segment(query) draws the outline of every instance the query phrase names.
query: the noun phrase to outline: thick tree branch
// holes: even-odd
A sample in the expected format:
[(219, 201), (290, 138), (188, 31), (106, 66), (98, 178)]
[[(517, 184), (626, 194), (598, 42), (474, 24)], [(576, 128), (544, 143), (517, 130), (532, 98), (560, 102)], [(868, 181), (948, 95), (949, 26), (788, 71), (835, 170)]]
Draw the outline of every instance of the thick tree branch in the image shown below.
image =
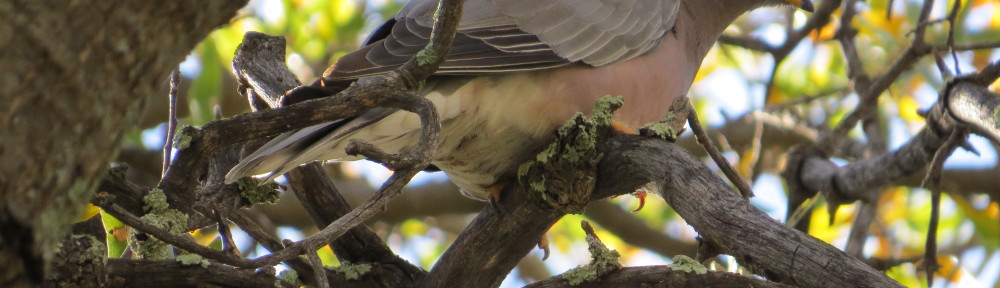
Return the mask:
[(1000, 119), (994, 116), (1000, 109), (1000, 95), (990, 92), (983, 86), (973, 81), (959, 80), (944, 91), (945, 97), (927, 112), (927, 126), (908, 142), (895, 151), (853, 163), (846, 166), (838, 166), (818, 155), (809, 155), (807, 150), (789, 160), (790, 164), (785, 177), (791, 177), (789, 181), (809, 191), (823, 191), (825, 196), (835, 205), (852, 202), (859, 199), (874, 200), (880, 190), (876, 189), (889, 184), (901, 182), (904, 178), (923, 170), (930, 162), (934, 154), (944, 143), (951, 131), (959, 128), (970, 129), (993, 139), (1000, 139)]
[(242, 0), (212, 1), (80, 1), (68, 2), (13, 0), (0, 3), (0, 39), (0, 66), (6, 67), (0, 77), (0, 102), (5, 103), (0, 111), (0, 187), (0, 242), (4, 243), (0, 249), (0, 287), (35, 286), (42, 280), (59, 241), (63, 239), (69, 225), (82, 210), (121, 145), (124, 135), (133, 128), (141, 115), (142, 107), (167, 75), (208, 33), (227, 22), (246, 1)]
[(175, 260), (138, 260), (114, 258), (108, 260), (106, 268), (112, 287), (180, 287), (209, 285), (217, 287), (231, 287), (235, 288), (248, 287), (299, 287), (299, 286), (280, 280), (273, 275), (269, 275), (251, 270), (239, 269), (224, 265), (207, 262), (202, 266), (198, 264), (184, 264)]
[(523, 288), (584, 288), (613, 287), (676, 287), (681, 288), (688, 287), (692, 288), (707, 287), (767, 287), (774, 288), (794, 286), (777, 283), (732, 273), (716, 271), (709, 271), (703, 274), (672, 269), (671, 266), (647, 266), (643, 267), (626, 267), (604, 275), (598, 281), (572, 286), (560, 277), (553, 277), (527, 285)]
[[(642, 138), (638, 136), (616, 136), (600, 146), (605, 155), (599, 167), (597, 187), (592, 197), (596, 199), (628, 193), (650, 181), (655, 181), (664, 197), (681, 216), (708, 240), (751, 267), (758, 267), (761, 273), (790, 284), (806, 286), (868, 286), (893, 287), (899, 285), (863, 263), (812, 237), (784, 226), (744, 201), (702, 163), (675, 145), (654, 139)], [(496, 209), (486, 207), (469, 227), (441, 257), (426, 279), (434, 282), (425, 283), (424, 287), (436, 287), (446, 283), (491, 283), (495, 286), (534, 245), (538, 239), (562, 214), (546, 206), (538, 194), (522, 187), (510, 187)]]
[[(839, 250), (813, 237), (784, 226), (731, 193), (726, 185), (695, 159), (675, 146), (659, 142), (627, 138), (609, 142), (602, 149), (608, 153), (601, 169), (603, 179), (615, 179), (616, 183), (627, 182), (655, 181), (662, 195), (675, 210), (707, 240), (726, 253), (738, 258), (744, 266), (755, 268), (758, 273), (789, 284), (811, 287), (832, 286), (852, 287), (863, 286), (893, 287), (900, 285)], [(607, 177), (605, 172), (618, 177)], [(604, 183), (600, 188), (609, 187)]]

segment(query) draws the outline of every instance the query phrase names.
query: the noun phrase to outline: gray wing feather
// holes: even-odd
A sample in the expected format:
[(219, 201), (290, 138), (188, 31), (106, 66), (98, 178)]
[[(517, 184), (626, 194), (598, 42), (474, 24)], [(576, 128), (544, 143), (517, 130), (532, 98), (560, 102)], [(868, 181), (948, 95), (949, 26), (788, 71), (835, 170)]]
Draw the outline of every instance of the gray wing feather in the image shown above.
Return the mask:
[(534, 4), (534, 0), (492, 0), (500, 12), (511, 17), (519, 28), (526, 32), (536, 35), (543, 42), (550, 46), (555, 53), (571, 61), (580, 61), (595, 66), (607, 65), (633, 58), (651, 50), (669, 30), (673, 28), (680, 1), (673, 0), (551, 0), (543, 5)]
[[(448, 57), (436, 73), (440, 75), (464, 75), (546, 69), (581, 62), (594, 66), (608, 65), (630, 59), (650, 51), (673, 26), (681, 0), (467, 0), (457, 35)], [(348, 80), (377, 75), (393, 70), (404, 63), (428, 43), (437, 0), (416, 0), (409, 3), (393, 18), (396, 22), (388, 36), (341, 58), (336, 67), (325, 76), (333, 80)], [(499, 66), (500, 60), (508, 64)]]

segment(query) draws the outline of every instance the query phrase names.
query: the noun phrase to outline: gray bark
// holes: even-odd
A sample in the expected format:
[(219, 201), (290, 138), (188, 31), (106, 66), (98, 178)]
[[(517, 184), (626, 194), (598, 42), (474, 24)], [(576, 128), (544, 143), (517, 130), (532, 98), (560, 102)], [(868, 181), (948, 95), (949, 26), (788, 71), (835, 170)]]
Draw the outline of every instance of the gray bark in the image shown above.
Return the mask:
[(70, 223), (81, 211), (119, 148), (124, 134), (131, 129), (151, 95), (188, 52), (210, 32), (230, 19), (246, 0), (208, 1), (56, 1), (13, 0), (0, 2), (0, 62), (4, 69), (0, 78), (0, 151), (0, 235), (0, 286), (17, 287), (37, 284), (43, 279), (58, 242), (67, 231)]

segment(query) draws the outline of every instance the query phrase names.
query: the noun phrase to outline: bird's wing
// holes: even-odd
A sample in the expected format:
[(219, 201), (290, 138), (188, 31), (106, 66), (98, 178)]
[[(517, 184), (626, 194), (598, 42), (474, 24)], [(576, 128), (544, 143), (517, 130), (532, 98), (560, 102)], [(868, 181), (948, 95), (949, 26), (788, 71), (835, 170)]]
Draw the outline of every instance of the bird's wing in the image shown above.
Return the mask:
[[(595, 66), (607, 65), (630, 59), (652, 50), (673, 26), (681, 0), (468, 0), (465, 4), (460, 24), (449, 55), (435, 74), (442, 75), (473, 75), (545, 69), (580, 62)], [(368, 45), (344, 56), (325, 75), (326, 80), (343, 81), (381, 74), (395, 69), (407, 61), (428, 43), (437, 0), (416, 0), (409, 3), (390, 21), (370, 37)]]

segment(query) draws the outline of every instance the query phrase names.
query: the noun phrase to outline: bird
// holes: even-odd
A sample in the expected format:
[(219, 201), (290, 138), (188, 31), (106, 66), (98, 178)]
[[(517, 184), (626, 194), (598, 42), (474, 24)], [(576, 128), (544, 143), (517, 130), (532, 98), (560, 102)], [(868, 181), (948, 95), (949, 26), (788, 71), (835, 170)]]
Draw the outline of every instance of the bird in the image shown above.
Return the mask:
[[(441, 120), (441, 142), (430, 164), (444, 171), (466, 196), (482, 200), (496, 200), (504, 178), (514, 174), (518, 165), (530, 160), (554, 139), (555, 130), (578, 112), (589, 113), (597, 99), (606, 95), (620, 95), (625, 103), (614, 115), (616, 125), (633, 128), (662, 119), (674, 99), (686, 95), (705, 56), (725, 29), (740, 15), (759, 7), (786, 5), (812, 12), (813, 4), (806, 0), (466, 0), (454, 40), (447, 57), (418, 93), (434, 103)], [(392, 154), (415, 146), (420, 133), (420, 121), (417, 115), (396, 109), (375, 108), (356, 117), (319, 124), (281, 134), (239, 162), (225, 177), (228, 184), (246, 176), (263, 175), (270, 180), (300, 165), (314, 161), (348, 161), (361, 159), (344, 152), (349, 139), (362, 139)], [(360, 84), (395, 70), (427, 45), (438, 0), (412, 0), (370, 35), (362, 47), (343, 56), (311, 85), (301, 86), (285, 94), (287, 100), (335, 94), (356, 82)]]

